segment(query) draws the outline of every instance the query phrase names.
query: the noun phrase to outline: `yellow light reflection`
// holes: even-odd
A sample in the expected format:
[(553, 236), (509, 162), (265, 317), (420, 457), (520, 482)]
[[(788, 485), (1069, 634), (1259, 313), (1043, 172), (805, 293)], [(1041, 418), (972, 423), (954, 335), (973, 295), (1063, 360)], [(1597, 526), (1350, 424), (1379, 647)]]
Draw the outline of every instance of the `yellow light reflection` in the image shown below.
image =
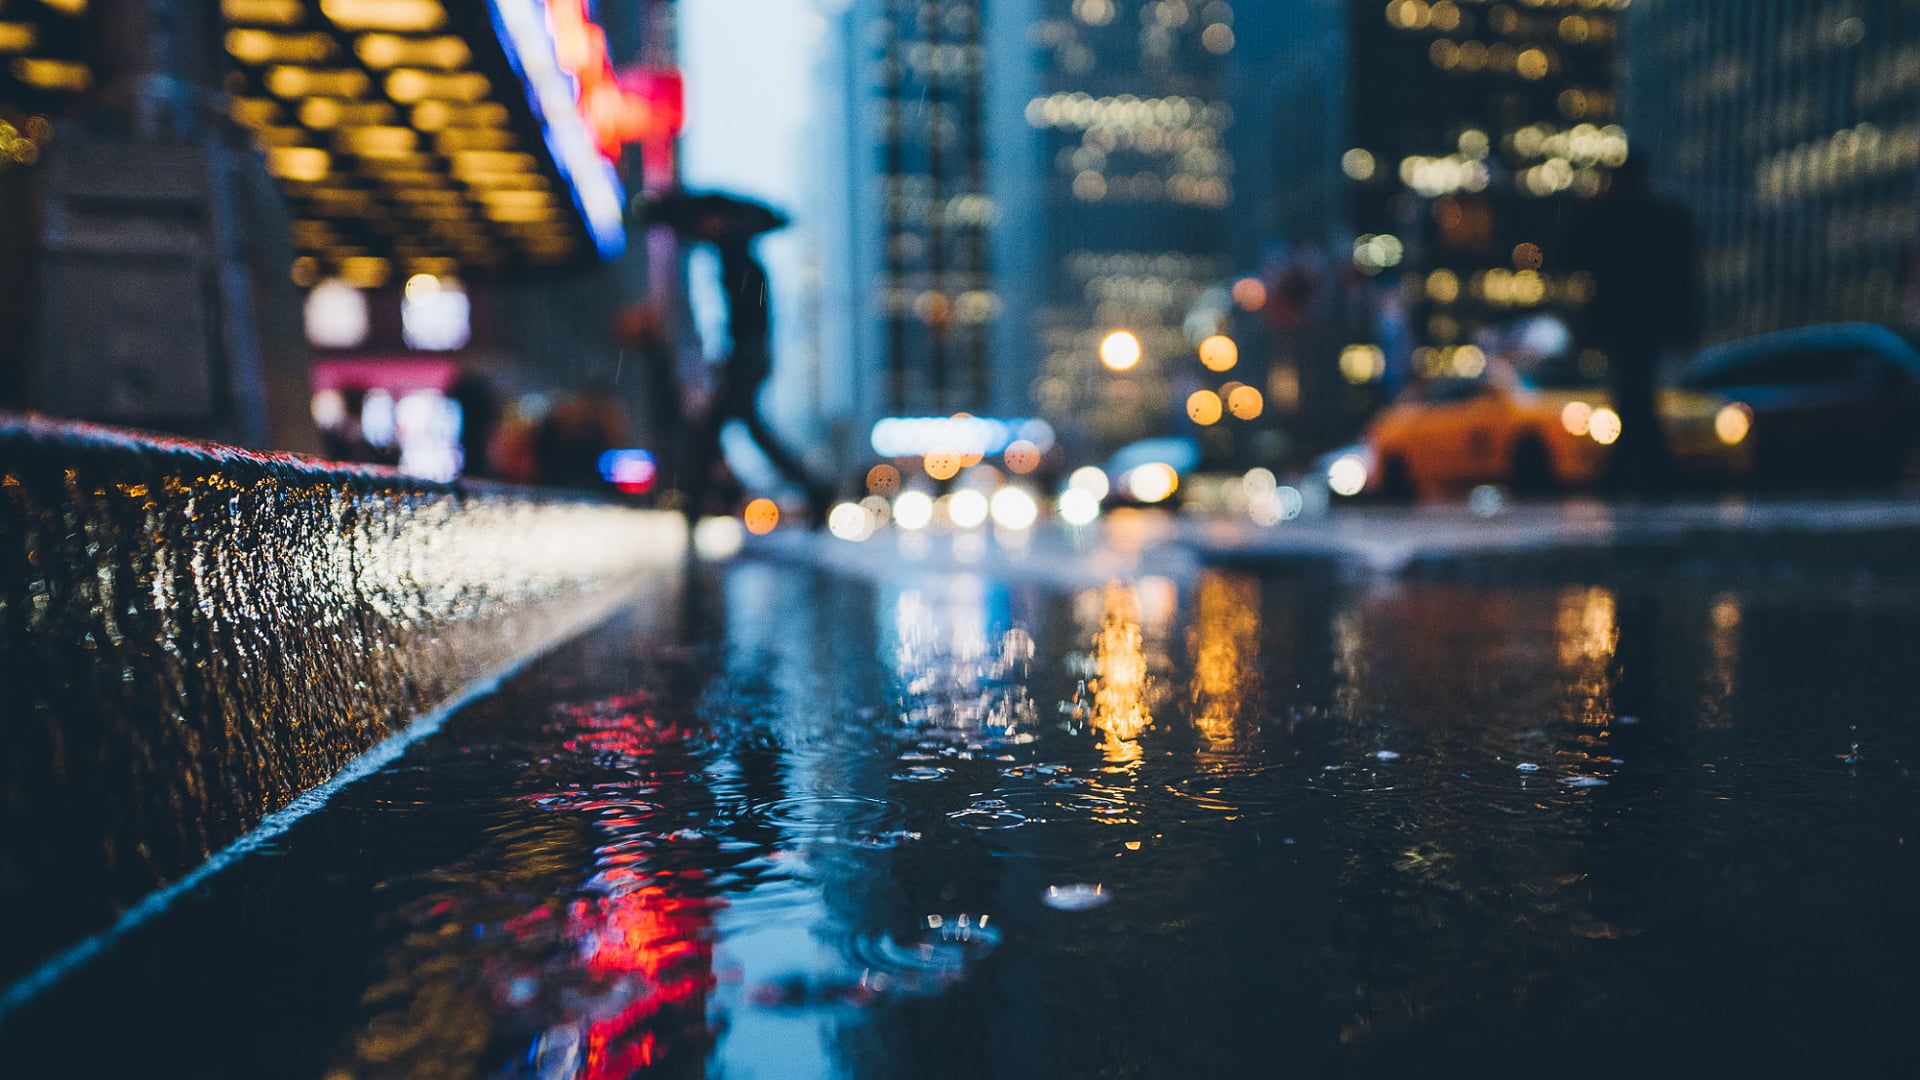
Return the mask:
[(1194, 612), (1194, 625), (1189, 634), (1189, 647), (1194, 673), (1190, 688), (1194, 725), (1213, 748), (1222, 749), (1232, 744), (1248, 681), (1255, 677), (1258, 633), (1258, 584), (1252, 579), (1211, 572), (1201, 576)]
[(1099, 747), (1110, 762), (1120, 764), (1139, 760), (1143, 753), (1135, 740), (1152, 724), (1148, 700), (1149, 684), (1147, 660), (1134, 591), (1114, 583), (1105, 590), (1102, 624), (1096, 640), (1095, 661), (1096, 679), (1090, 684), (1095, 704), (1090, 722), (1103, 736)]

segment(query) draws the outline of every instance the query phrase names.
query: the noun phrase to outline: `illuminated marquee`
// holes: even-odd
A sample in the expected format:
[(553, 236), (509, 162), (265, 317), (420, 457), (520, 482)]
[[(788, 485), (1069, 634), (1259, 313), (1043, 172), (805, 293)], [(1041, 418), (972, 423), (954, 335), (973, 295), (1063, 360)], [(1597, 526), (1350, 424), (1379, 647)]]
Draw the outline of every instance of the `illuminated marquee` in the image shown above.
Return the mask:
[(440, 0), (222, 0), (223, 40), (235, 70), (228, 83), (233, 118), (249, 129), (292, 207), (297, 281), (336, 276), (369, 288), (417, 274), (454, 275), (517, 264), (556, 265), (575, 261), (589, 251), (609, 260), (624, 250), (624, 195), (614, 162), (627, 141), (668, 139), (680, 126), (679, 79), (670, 73), (616, 72), (582, 0), (490, 0), (484, 5), (445, 4)]

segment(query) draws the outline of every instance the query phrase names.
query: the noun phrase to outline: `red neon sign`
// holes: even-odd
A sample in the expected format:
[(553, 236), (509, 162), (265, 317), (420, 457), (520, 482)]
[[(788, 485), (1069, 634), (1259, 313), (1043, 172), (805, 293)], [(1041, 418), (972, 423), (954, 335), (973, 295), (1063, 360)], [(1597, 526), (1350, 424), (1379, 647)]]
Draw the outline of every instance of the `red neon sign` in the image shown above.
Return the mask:
[(679, 73), (638, 67), (616, 72), (611, 62), (604, 31), (587, 14), (587, 0), (546, 0), (549, 27), (554, 40), (558, 65), (576, 81), (579, 111), (603, 156), (617, 161), (625, 144), (650, 143), (679, 134), (684, 118), (683, 89)]

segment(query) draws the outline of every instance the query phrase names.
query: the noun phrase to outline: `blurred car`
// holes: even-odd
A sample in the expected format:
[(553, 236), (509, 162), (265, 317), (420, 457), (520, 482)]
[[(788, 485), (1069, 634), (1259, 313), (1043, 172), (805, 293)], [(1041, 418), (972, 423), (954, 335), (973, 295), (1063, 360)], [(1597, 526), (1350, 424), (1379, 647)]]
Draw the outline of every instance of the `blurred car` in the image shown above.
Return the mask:
[(1744, 413), (1750, 429), (1746, 435), (1752, 477), (1766, 481), (1838, 483), (1891, 480), (1913, 472), (1920, 463), (1920, 351), (1895, 332), (1871, 323), (1826, 324), (1772, 333), (1718, 345), (1703, 351), (1680, 370), (1675, 381), (1684, 391), (1711, 397)]
[[(1604, 389), (1589, 385), (1542, 385), (1543, 380), (1522, 376), (1503, 363), (1493, 363), (1481, 377), (1438, 377), (1409, 385), (1368, 427), (1360, 443), (1323, 457), (1320, 470), (1334, 494), (1403, 498), (1418, 495), (1456, 493), (1481, 484), (1503, 484), (1522, 494), (1535, 494), (1588, 485), (1600, 478), (1611, 446), (1619, 437), (1623, 426)], [(1678, 468), (1691, 475), (1737, 475), (1745, 471), (1743, 408), (1694, 389), (1664, 388), (1658, 402), (1664, 433)]]

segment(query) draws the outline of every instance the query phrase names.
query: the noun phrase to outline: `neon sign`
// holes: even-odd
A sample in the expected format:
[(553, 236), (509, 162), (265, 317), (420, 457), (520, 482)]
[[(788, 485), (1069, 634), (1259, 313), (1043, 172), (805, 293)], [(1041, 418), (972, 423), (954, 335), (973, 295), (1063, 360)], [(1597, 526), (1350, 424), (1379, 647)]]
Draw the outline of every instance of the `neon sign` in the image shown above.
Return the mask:
[(603, 156), (616, 161), (624, 145), (669, 137), (679, 132), (684, 115), (682, 84), (677, 73), (641, 69), (615, 73), (602, 29), (589, 17), (586, 0), (546, 0), (548, 22), (560, 67), (576, 81), (579, 113), (594, 137)]

